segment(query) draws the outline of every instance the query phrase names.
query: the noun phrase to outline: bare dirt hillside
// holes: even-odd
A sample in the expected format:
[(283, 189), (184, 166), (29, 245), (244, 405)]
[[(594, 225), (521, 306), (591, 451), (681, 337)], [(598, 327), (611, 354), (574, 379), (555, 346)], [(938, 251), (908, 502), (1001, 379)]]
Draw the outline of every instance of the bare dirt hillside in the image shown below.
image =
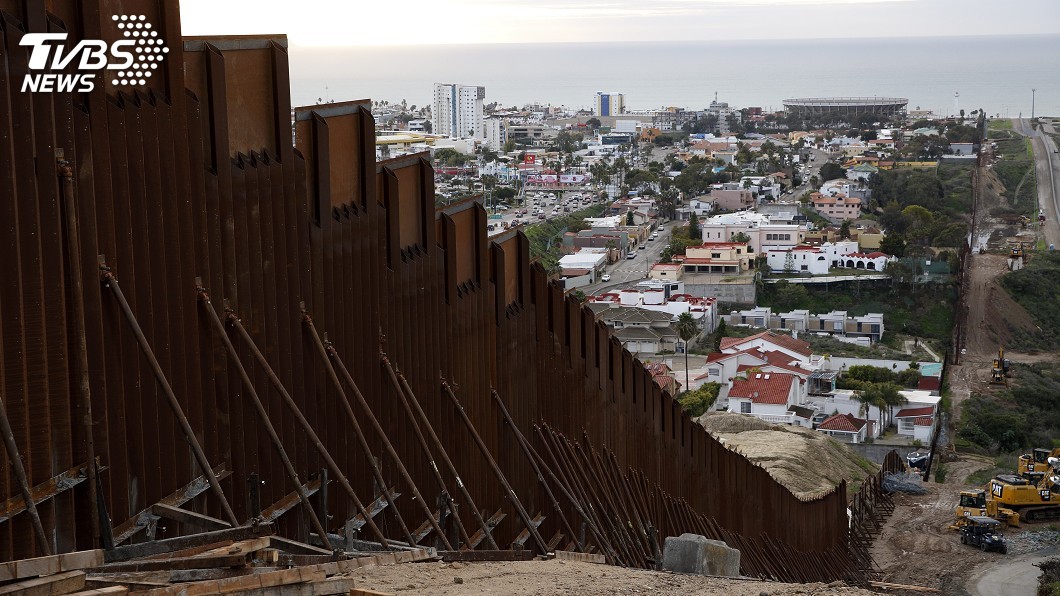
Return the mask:
[(714, 412), (701, 417), (697, 420), (706, 430), (751, 461), (765, 468), (771, 476), (786, 487), (799, 498), (809, 500), (830, 492), (844, 479), (850, 484), (849, 494), (856, 490), (864, 478), (876, 472), (878, 467), (860, 456), (849, 448), (836, 442), (822, 433), (798, 427), (770, 424), (753, 417), (734, 413)]

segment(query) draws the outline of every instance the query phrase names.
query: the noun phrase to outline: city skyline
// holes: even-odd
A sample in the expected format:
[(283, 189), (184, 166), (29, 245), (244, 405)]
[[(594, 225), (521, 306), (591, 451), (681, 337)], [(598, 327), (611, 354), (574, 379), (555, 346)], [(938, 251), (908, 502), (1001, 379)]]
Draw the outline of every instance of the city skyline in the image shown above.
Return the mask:
[[(203, 0), (182, 0), (182, 22), (185, 35), (250, 34), (286, 34), (295, 46), (386, 46), (450, 44), (596, 42), (619, 41), (638, 42), (746, 39), (783, 39), (1060, 34), (1060, 18), (1029, 18), (1033, 15), (1059, 17), (1060, 13), (1052, 0), (1017, 0), (1001, 12), (992, 0), (587, 0), (574, 5), (552, 0), (408, 0), (397, 15), (389, 3), (339, 2), (332, 0), (303, 0), (295, 12), (282, 0), (210, 2)], [(369, 26), (357, 28), (352, 36), (349, 23), (368, 20)]]

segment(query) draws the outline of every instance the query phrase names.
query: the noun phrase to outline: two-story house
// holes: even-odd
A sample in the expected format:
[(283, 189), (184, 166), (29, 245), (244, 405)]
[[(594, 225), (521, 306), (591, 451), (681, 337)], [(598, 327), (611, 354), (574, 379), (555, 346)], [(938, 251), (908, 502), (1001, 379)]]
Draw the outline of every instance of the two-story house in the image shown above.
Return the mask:
[(681, 263), (684, 273), (727, 273), (738, 274), (750, 270), (754, 256), (746, 242), (704, 242), (701, 246), (688, 247)]

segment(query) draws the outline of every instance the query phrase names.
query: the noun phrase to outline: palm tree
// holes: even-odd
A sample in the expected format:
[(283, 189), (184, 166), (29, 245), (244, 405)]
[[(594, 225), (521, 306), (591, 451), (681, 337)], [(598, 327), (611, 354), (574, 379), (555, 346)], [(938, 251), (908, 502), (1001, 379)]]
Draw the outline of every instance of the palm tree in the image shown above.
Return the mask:
[(689, 378), (688, 353), (689, 351), (689, 341), (699, 335), (700, 331), (698, 322), (693, 318), (691, 314), (686, 312), (681, 314), (678, 318), (676, 326), (676, 330), (679, 336), (684, 342), (685, 369), (686, 377), (685, 390), (688, 391), (690, 387)]

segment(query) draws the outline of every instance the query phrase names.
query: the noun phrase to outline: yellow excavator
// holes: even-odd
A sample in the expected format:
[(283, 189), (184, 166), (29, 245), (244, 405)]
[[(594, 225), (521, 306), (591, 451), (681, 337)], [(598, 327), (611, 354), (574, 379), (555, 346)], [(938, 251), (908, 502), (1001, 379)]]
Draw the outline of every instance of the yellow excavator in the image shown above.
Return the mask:
[(1060, 476), (1057, 472), (1057, 468), (1060, 464), (1060, 458), (1050, 457), (1046, 459), (1050, 470), (1041, 474), (1040, 480), (1034, 481), (1038, 473), (1031, 474), (1027, 477), (1011, 474), (997, 475), (988, 485), (989, 494), (987, 503), (996, 502), (998, 509), (1007, 508), (1019, 514), (1020, 521), (1028, 523), (1046, 522), (1060, 519)]
[(1022, 476), (1026, 477), (1030, 474), (1032, 480), (1039, 481), (1041, 474), (1045, 474), (1050, 471), (1049, 458), (1060, 458), (1060, 448), (1054, 448), (1051, 451), (1043, 448), (1034, 448), (1031, 453), (1020, 455), (1017, 473)]
[(1004, 349), (1003, 346), (999, 348), (998, 356), (994, 359), (992, 364), (991, 379), (990, 384), (1001, 385), (1007, 384), (1007, 380), (1010, 370), (1010, 361), (1004, 357)]

